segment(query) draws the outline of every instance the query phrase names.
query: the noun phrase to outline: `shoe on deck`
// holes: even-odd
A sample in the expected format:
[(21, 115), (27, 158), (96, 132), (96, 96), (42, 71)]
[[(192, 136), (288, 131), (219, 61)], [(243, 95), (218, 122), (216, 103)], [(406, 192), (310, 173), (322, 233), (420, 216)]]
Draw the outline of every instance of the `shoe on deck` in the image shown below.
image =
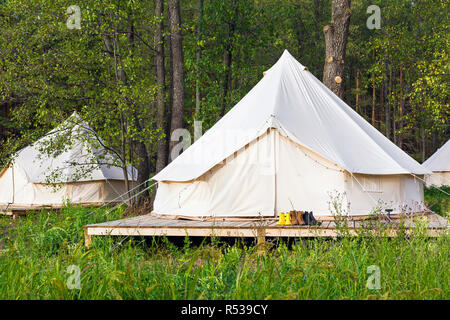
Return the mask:
[(306, 225), (319, 225), (323, 224), (321, 222), (316, 220), (313, 215), (313, 214), (312, 210), (311, 212), (305, 212), (304, 214), (304, 218)]

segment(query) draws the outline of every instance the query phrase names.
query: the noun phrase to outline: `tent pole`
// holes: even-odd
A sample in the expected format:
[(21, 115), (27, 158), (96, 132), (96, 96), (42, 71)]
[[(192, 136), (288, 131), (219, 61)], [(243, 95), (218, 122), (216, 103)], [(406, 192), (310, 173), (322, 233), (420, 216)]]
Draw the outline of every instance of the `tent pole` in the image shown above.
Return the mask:
[(16, 202), (15, 201), (15, 183), (14, 168), (14, 164), (12, 164), (12, 203)]
[[(276, 172), (277, 171), (276, 164), (277, 166), (276, 159), (276, 132), (273, 132), (273, 143), (274, 161), (274, 215), (276, 218), (277, 214), (277, 187)], [(275, 129), (271, 128), (269, 130), (271, 131)]]

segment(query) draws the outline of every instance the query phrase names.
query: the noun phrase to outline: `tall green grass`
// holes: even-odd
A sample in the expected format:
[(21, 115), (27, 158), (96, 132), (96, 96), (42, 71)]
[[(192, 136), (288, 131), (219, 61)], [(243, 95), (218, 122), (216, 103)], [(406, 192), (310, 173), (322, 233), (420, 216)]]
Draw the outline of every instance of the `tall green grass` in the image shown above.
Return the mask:
[[(313, 239), (292, 241), (288, 243), (278, 240), (263, 246), (241, 241), (235, 243), (223, 242), (218, 239), (195, 245), (188, 238), (182, 244), (175, 244), (166, 238), (152, 238), (145, 240), (138, 238), (94, 237), (90, 250), (84, 249), (82, 225), (91, 223), (121, 218), (124, 210), (119, 209), (105, 216), (102, 210), (91, 216), (90, 209), (69, 206), (58, 213), (44, 212), (14, 220), (4, 217), (0, 218), (0, 299), (449, 299), (449, 263), (450, 243), (448, 235), (432, 239), (423, 236), (423, 226), (414, 231), (414, 235), (391, 238), (367, 236), (351, 237), (344, 236), (337, 239)], [(366, 283), (370, 274), (366, 272), (371, 264), (380, 267), (381, 286), (379, 290), (367, 289)], [(77, 265), (81, 271), (81, 289), (69, 289), (67, 282), (72, 274), (66, 271), (70, 265)]]
[[(440, 215), (444, 216), (450, 213), (450, 196), (446, 195), (450, 193), (450, 186), (442, 186), (438, 189), (434, 187), (424, 188), (424, 198), (425, 202), (430, 209), (434, 212)], [(443, 193), (446, 192), (447, 194)]]

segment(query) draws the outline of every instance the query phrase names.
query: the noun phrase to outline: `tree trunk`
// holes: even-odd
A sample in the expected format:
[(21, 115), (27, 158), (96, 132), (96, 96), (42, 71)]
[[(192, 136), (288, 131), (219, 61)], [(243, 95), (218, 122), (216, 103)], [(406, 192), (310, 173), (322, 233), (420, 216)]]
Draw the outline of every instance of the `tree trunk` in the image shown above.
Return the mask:
[(296, 7), (295, 11), (298, 18), (294, 20), (294, 30), (296, 37), (297, 47), (297, 51), (296, 49), (297, 56), (301, 56), (302, 52), (303, 28), (303, 24), (301, 19), (301, 15), (302, 11), (300, 4), (298, 4), (294, 7)]
[(236, 26), (236, 17), (237, 15), (236, 0), (233, 0), (232, 5), (233, 13), (233, 17), (228, 24), (228, 37), (227, 42), (225, 47), (224, 60), (225, 72), (223, 82), (223, 86), (222, 107), (220, 116), (222, 117), (225, 115), (228, 102), (228, 97), (232, 79), (232, 56), (234, 35)]
[(158, 20), (157, 21), (155, 34), (156, 66), (156, 72), (158, 88), (157, 97), (157, 127), (159, 131), (159, 135), (157, 145), (156, 173), (160, 171), (166, 166), (168, 157), (167, 142), (167, 137), (165, 137), (166, 131), (166, 117), (165, 94), (165, 77), (164, 54), (163, 20), (163, 0), (156, 0), (156, 4), (155, 15)]
[[(130, 196), (129, 190), (130, 192), (129, 179), (127, 169), (126, 160), (126, 156), (125, 125), (125, 121), (123, 115), (122, 115), (120, 120), (121, 126), (121, 153), (123, 156), (122, 160), (121, 158), (122, 164), (122, 168), (124, 179), (125, 189), (127, 193), (126, 194), (125, 199), (128, 199)], [(129, 203), (132, 204), (132, 199), (130, 199)]]
[[(103, 42), (107, 51), (112, 59), (115, 73), (116, 81), (121, 83), (126, 86), (127, 82), (127, 78), (122, 63), (120, 59), (120, 45), (118, 39), (117, 30), (117, 26), (116, 24), (112, 39), (109, 35), (104, 35)], [(122, 168), (124, 180), (124, 184), (126, 192), (127, 192), (125, 198), (128, 198), (130, 195), (129, 190), (130, 192), (129, 179), (127, 170), (126, 159), (127, 159), (126, 152), (125, 121), (123, 113), (121, 113), (120, 118), (121, 134), (121, 138), (120, 159), (122, 163)]]
[[(167, 152), (166, 165), (170, 160), (170, 156), (169, 152), (170, 148), (171, 124), (172, 113), (173, 99), (173, 69), (172, 48), (172, 44), (170, 34), (167, 42), (168, 48), (168, 55), (165, 60), (168, 61), (165, 66), (168, 71), (166, 74), (166, 78), (168, 77), (169, 86), (168, 93), (168, 101), (166, 109), (166, 115), (165, 120), (166, 118), (166, 140)], [(171, 10), (167, 9), (167, 13), (168, 25), (170, 20), (170, 11)]]
[(425, 129), (422, 124), (421, 131), (421, 148), (422, 158), (422, 162), (424, 162), (426, 158), (426, 140)]
[(342, 99), (344, 92), (343, 77), (344, 79), (344, 63), (347, 41), (348, 37), (351, 12), (350, 7), (350, 0), (332, 0), (332, 13), (331, 24), (324, 27), (325, 42), (326, 48), (326, 56), (324, 68), (323, 83), (338, 96)]
[(355, 106), (356, 112), (359, 112), (359, 77), (360, 73), (359, 69), (357, 69), (356, 74), (356, 97)]
[(380, 93), (380, 113), (379, 111), (380, 131), (381, 131), (382, 124), (384, 120), (383, 121), (383, 116), (385, 111), (384, 110), (384, 83), (381, 84), (379, 95)]
[(230, 85), (231, 81), (232, 73), (231, 67), (232, 61), (232, 55), (231, 48), (227, 47), (225, 52), (224, 55), (224, 59), (225, 73), (223, 81), (223, 89), (222, 102), (222, 106), (220, 116), (221, 117), (225, 116), (227, 104), (228, 98), (227, 100)]
[(402, 148), (403, 142), (403, 131), (402, 133), (403, 125), (403, 115), (405, 104), (405, 97), (406, 93), (404, 89), (404, 83), (403, 79), (404, 75), (402, 70), (400, 68), (400, 97), (399, 116), (399, 128), (398, 141), (398, 145), (401, 149)]
[(376, 93), (375, 82), (373, 79), (372, 86), (372, 103), (371, 118), (372, 126), (376, 127), (375, 126), (376, 123), (375, 118), (376, 100)]
[[(196, 80), (196, 93), (195, 91), (196, 99), (196, 106), (195, 108), (196, 118), (200, 112), (200, 107), (201, 95), (199, 79), (198, 80), (199, 74), (199, 66), (201, 58), (201, 48), (197, 43), (196, 54), (196, 62), (197, 68), (196, 73), (197, 71)], [(198, 22), (197, 37), (197, 41), (201, 40), (202, 30), (202, 26), (203, 4), (203, 0), (199, 0), (198, 3), (198, 19), (197, 24)]]
[[(185, 87), (184, 72), (184, 63), (182, 43), (180, 8), (180, 0), (168, 0), (169, 21), (169, 25), (171, 49), (171, 59), (173, 67), (172, 74), (173, 87), (172, 92), (172, 96), (173, 102), (171, 118), (171, 125), (170, 129), (171, 134), (175, 130), (183, 127), (184, 101), (184, 91)], [(178, 142), (176, 141), (170, 141), (170, 146), (169, 151)], [(174, 159), (169, 159), (170, 161)]]
[(385, 74), (386, 72), (385, 82), (384, 86), (385, 92), (384, 96), (386, 100), (385, 117), (385, 128), (386, 130), (385, 135), (389, 140), (391, 135), (390, 112), (391, 114), (390, 106), (389, 95), (390, 91), (389, 90), (390, 86), (388, 84), (388, 79), (387, 75), (388, 71), (388, 66), (386, 62), (385, 67)]
[[(3, 118), (5, 122), (7, 119), (7, 106), (8, 102), (2, 102), (4, 103), (0, 103), (0, 118)], [(0, 141), (3, 145), (3, 141), (6, 141), (6, 127), (3, 126), (2, 123), (4, 121), (0, 121)]]
[(314, 3), (314, 16), (315, 34), (315, 39), (317, 43), (320, 39), (320, 30), (319, 26), (320, 20), (320, 0), (315, 0)]

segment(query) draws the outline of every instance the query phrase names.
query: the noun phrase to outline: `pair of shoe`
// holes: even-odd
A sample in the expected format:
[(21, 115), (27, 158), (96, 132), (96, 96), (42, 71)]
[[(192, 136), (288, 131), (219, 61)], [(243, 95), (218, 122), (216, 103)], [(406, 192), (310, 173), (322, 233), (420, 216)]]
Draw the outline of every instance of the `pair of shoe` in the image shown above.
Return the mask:
[(294, 211), (290, 211), (290, 213), (289, 213), (291, 217), (292, 225), (303, 225), (305, 224), (304, 217), (304, 212), (302, 211), (298, 211), (292, 210)]
[(313, 211), (309, 212), (306, 211), (303, 215), (303, 218), (306, 225), (318, 225), (318, 226), (322, 224), (321, 222), (316, 220), (313, 215)]
[(279, 218), (279, 219), (277, 223), (277, 226), (290, 226), (294, 224), (298, 224), (296, 223), (297, 219), (295, 215), (296, 214), (291, 214), (296, 211), (293, 211), (289, 212), (285, 212), (287, 213), (281, 212), (280, 211)]
[(290, 213), (286, 213), (280, 212), (279, 215), (279, 220), (276, 224), (276, 225), (280, 225), (284, 226), (285, 225), (290, 225), (294, 224), (290, 221), (292, 221), (292, 215)]

